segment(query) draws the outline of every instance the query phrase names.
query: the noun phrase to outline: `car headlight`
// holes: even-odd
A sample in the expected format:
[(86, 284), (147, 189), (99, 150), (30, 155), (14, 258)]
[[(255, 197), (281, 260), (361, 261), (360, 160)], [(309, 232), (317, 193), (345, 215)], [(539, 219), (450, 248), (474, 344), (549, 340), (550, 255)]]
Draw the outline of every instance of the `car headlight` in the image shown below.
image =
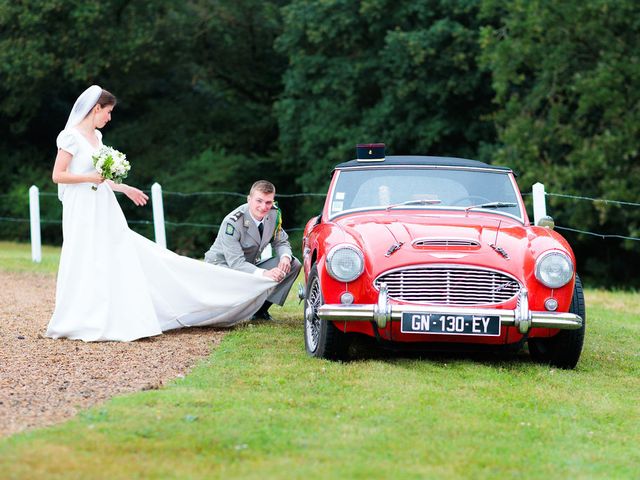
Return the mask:
[(340, 244), (332, 248), (328, 253), (326, 263), (329, 274), (336, 280), (344, 282), (349, 282), (354, 280), (360, 276), (364, 270), (364, 258), (362, 252), (355, 246), (348, 244)]
[(550, 288), (559, 288), (567, 284), (571, 279), (574, 273), (571, 259), (564, 253), (557, 251), (550, 251), (539, 256), (536, 261), (535, 276), (541, 283)]

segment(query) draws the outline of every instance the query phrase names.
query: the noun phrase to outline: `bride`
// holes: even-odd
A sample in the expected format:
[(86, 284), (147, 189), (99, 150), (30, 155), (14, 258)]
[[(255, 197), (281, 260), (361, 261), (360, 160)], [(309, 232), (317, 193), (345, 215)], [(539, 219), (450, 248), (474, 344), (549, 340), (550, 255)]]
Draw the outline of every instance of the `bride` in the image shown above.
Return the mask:
[(128, 341), (160, 334), (164, 331), (189, 326), (229, 326), (245, 320), (258, 310), (276, 283), (270, 279), (228, 269), (178, 255), (161, 247), (129, 229), (123, 213), (113, 191), (121, 192), (138, 206), (146, 205), (148, 196), (137, 188), (103, 179), (93, 165), (92, 156), (102, 145), (101, 129), (110, 121), (116, 98), (109, 92), (94, 84), (79, 96), (73, 107), (64, 130), (56, 137), (58, 150), (52, 175), (63, 205), (63, 243), (57, 280), (55, 309), (46, 332), (47, 336), (54, 338), (64, 337), (89, 341), (109, 340)]

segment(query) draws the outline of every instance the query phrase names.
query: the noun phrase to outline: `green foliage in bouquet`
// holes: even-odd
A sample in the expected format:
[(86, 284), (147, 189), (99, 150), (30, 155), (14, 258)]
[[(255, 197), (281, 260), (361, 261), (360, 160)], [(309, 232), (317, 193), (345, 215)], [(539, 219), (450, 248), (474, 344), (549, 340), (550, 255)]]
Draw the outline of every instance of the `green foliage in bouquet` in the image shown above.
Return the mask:
[(126, 155), (119, 151), (111, 147), (106, 146), (102, 146), (93, 157), (93, 163), (95, 167), (105, 180), (111, 180), (116, 183), (122, 183), (123, 179), (126, 178), (130, 169), (130, 164), (126, 159)]

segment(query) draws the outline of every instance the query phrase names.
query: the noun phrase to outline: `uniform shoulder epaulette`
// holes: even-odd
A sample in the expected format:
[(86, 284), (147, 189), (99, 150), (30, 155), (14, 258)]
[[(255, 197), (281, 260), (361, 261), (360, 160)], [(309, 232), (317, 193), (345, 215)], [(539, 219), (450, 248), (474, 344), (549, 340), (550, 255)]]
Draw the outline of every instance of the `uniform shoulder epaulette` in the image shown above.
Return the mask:
[(239, 209), (230, 213), (226, 219), (225, 234), (232, 236), (235, 234), (236, 229), (234, 225), (238, 222), (243, 215), (243, 210)]
[(234, 213), (230, 215), (229, 220), (236, 222), (243, 216), (243, 212), (240, 210), (239, 210)]

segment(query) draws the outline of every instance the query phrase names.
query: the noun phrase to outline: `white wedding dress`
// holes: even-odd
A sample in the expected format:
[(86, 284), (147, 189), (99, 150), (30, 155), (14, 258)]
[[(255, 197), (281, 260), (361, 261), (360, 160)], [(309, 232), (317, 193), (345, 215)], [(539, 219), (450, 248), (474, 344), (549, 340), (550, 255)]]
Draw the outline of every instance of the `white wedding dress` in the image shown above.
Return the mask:
[[(160, 334), (164, 331), (189, 326), (230, 326), (247, 319), (258, 310), (276, 283), (267, 278), (236, 271), (178, 255), (154, 243), (129, 229), (123, 213), (110, 186), (105, 181), (93, 191), (91, 183), (59, 185), (59, 195), (63, 205), (63, 243), (58, 274), (55, 309), (47, 329), (47, 336), (55, 338), (64, 337), (89, 341), (109, 340), (128, 341)], [(96, 149), (76, 130), (72, 128), (62, 131), (57, 140), (58, 146), (73, 155), (69, 168), (70, 173), (84, 174), (94, 171), (91, 157)], [(101, 133), (96, 129), (96, 138), (101, 145)]]

